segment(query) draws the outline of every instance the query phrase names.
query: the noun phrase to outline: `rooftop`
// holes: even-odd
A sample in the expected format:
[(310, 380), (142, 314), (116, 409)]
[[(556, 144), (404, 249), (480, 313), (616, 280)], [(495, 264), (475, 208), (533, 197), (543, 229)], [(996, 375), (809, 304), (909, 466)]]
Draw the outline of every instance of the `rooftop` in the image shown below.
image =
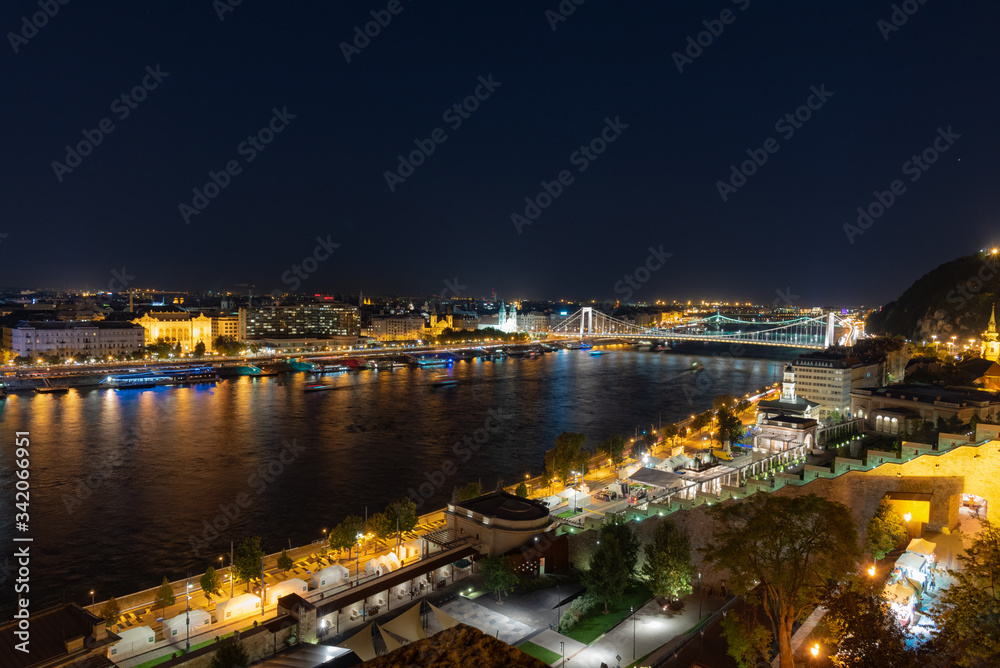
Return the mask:
[(501, 491), (496, 491), (468, 500), (456, 503), (456, 506), (488, 517), (512, 521), (527, 521), (541, 519), (549, 515), (548, 507), (539, 502), (531, 499), (523, 498)]
[(860, 395), (878, 396), (893, 399), (930, 403), (941, 402), (961, 405), (975, 403), (985, 404), (992, 403), (1000, 403), (1000, 398), (997, 394), (981, 390), (962, 388), (925, 385), (907, 385), (903, 384), (877, 388), (852, 390), (852, 394), (856, 393)]
[[(0, 626), (0, 664), (5, 668), (27, 668), (45, 663), (57, 657), (69, 655), (66, 648), (66, 641), (76, 638), (90, 639), (84, 642), (93, 648), (94, 627), (99, 624), (103, 625), (103, 621), (75, 604), (67, 604), (54, 607), (31, 614), (30, 624), (30, 654), (19, 651), (14, 647), (19, 641), (14, 633), (18, 626), (18, 620), (12, 620)], [(107, 644), (118, 638), (109, 634), (98, 643)], [(111, 662), (100, 663), (100, 657), (93, 665), (109, 665)], [(92, 664), (82, 663), (87, 666)]]

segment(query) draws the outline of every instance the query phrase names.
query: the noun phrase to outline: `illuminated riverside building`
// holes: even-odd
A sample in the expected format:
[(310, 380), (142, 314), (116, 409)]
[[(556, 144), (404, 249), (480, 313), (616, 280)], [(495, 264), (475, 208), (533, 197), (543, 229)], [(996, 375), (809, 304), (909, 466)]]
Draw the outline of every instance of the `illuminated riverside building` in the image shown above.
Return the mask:
[(22, 321), (10, 330), (10, 349), (15, 356), (32, 357), (43, 354), (70, 357), (81, 355), (97, 357), (128, 355), (141, 351), (145, 343), (143, 330), (133, 323), (100, 321), (88, 322)]
[(184, 311), (169, 311), (159, 312), (151, 311), (132, 322), (142, 326), (145, 331), (145, 345), (150, 345), (161, 339), (172, 344), (180, 344), (182, 351), (187, 352), (193, 351), (198, 343), (203, 343), (206, 351), (213, 351), (212, 319), (200, 313), (196, 316)]
[(253, 339), (278, 337), (289, 338), (312, 337), (322, 338), (341, 336), (360, 336), (360, 325), (358, 308), (350, 304), (335, 302), (322, 302), (283, 306), (267, 307), (249, 312), (246, 317), (246, 338)]

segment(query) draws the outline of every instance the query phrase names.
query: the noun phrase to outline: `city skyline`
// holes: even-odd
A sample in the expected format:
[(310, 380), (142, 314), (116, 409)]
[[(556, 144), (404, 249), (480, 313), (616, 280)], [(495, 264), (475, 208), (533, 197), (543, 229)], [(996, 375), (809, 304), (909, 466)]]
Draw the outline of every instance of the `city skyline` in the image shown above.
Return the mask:
[[(431, 8), (405, 2), (294, 7), (276, 13), (245, 4), (207, 3), (201, 7), (125, 8), (113, 17), (70, 4), (34, 24), (35, 2), (3, 9), (16, 104), (3, 111), (7, 128), (34, 128), (8, 136), (7, 214), (0, 230), (0, 285), (103, 286), (124, 267), (137, 283), (232, 292), (239, 283), (312, 292), (440, 294), (446, 281), (534, 300), (569, 294), (597, 300), (722, 299), (738, 284), (741, 300), (769, 304), (780, 290), (811, 304), (885, 304), (926, 271), (996, 240), (992, 148), (1000, 137), (990, 115), (999, 89), (987, 75), (997, 61), (987, 33), (1000, 10), (983, 2), (970, 5), (851, 3), (847, 6), (771, 8), (741, 0), (706, 6), (632, 8), (570, 3), (550, 6)], [(310, 257), (317, 265), (303, 278), (286, 272)], [(648, 280), (628, 285), (638, 269)]]

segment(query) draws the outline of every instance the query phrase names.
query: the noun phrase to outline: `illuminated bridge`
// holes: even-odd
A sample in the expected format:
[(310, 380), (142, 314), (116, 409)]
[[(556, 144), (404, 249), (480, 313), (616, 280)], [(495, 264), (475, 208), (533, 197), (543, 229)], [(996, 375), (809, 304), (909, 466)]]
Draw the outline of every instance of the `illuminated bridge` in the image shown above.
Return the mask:
[(671, 341), (730, 342), (745, 344), (815, 349), (824, 349), (834, 345), (844, 345), (856, 342), (859, 329), (854, 322), (830, 312), (823, 316), (812, 317), (806, 316), (779, 321), (738, 319), (718, 314), (666, 327), (644, 327), (625, 322), (589, 307), (583, 307), (549, 332), (556, 335), (587, 337), (613, 337)]

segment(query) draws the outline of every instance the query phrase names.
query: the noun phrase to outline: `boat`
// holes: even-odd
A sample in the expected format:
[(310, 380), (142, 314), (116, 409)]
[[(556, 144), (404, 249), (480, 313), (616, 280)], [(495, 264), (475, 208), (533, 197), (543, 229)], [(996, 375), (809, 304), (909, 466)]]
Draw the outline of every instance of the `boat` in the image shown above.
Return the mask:
[(4, 383), (0, 383), (0, 399), (4, 399), (7, 395), (7, 387)]
[(128, 373), (116, 374), (110, 375), (100, 382), (100, 386), (116, 389), (147, 389), (170, 383), (172, 378), (159, 371), (148, 371), (146, 372)]
[(330, 384), (320, 383), (318, 384), (314, 384), (306, 385), (304, 389), (305, 392), (316, 392), (330, 390), (339, 389), (339, 386), (332, 385)]
[(591, 350), (590, 353), (591, 356), (600, 356), (602, 355), (606, 352), (602, 350)]
[(57, 387), (52, 385), (48, 378), (43, 378), (44, 386), (34, 388), (34, 391), (39, 394), (60, 394), (68, 392), (69, 388), (67, 387)]
[(438, 374), (432, 382), (432, 386), (437, 387), (443, 387), (457, 385), (458, 381), (450, 376), (446, 374)]
[(704, 370), (704, 364), (699, 361), (697, 361), (692, 364), (692, 372), (696, 372)]
[(417, 364), (421, 367), (448, 366), (453, 363), (453, 359), (443, 358), (417, 358)]
[(209, 366), (164, 372), (172, 378), (172, 384), (177, 385), (209, 383), (214, 383), (221, 380), (214, 367)]

